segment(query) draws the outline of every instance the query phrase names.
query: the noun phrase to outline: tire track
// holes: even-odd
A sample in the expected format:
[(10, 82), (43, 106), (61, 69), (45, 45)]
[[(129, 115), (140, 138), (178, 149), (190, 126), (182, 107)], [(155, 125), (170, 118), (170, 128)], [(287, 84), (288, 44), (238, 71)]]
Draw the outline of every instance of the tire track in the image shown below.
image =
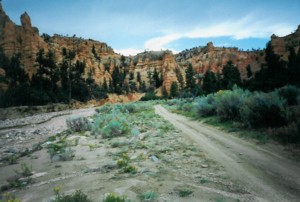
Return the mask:
[(272, 152), (257, 146), (233, 136), (198, 122), (190, 120), (186, 117), (168, 112), (166, 109), (159, 105), (155, 105), (155, 112), (174, 125), (174, 126), (182, 131), (184, 135), (196, 142), (208, 155), (220, 164), (224, 166), (230, 176), (238, 183), (245, 187), (251, 193), (254, 195), (256, 201), (299, 201), (300, 197), (300, 166), (299, 162), (294, 162), (283, 157), (275, 151)]

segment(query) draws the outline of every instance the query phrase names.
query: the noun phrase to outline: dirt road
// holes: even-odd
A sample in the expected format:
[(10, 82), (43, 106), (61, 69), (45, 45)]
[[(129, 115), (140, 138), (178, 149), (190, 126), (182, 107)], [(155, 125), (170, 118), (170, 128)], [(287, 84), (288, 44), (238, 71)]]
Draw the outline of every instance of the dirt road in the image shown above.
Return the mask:
[(234, 136), (216, 129), (200, 122), (191, 120), (183, 116), (171, 113), (161, 106), (156, 104), (155, 108), (155, 112), (171, 123), (177, 128), (181, 130), (186, 136), (196, 142), (203, 151), (209, 156), (222, 165), (235, 182), (243, 186), (254, 196), (257, 201), (300, 201), (300, 163), (289, 159), (281, 152), (281, 148), (275, 146), (271, 149), (266, 146), (261, 146), (250, 143)]

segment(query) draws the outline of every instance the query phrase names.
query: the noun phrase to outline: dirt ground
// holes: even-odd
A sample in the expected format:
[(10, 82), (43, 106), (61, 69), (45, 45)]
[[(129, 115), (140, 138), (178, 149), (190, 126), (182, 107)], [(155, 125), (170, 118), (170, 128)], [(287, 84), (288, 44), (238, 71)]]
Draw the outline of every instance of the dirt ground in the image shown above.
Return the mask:
[(252, 194), (255, 196), (255, 200), (260, 201), (300, 201), (300, 165), (299, 161), (289, 159), (290, 157), (288, 153), (284, 151), (284, 148), (278, 145), (256, 145), (216, 129), (205, 124), (190, 120), (188, 118), (175, 114), (169, 112), (160, 105), (155, 106), (156, 113), (160, 115), (173, 124), (177, 129), (181, 130), (184, 135), (192, 140), (199, 145), (208, 156), (224, 167), (231, 178), (235, 180)]
[[(90, 132), (70, 134), (67, 138), (75, 152), (75, 158), (70, 161), (52, 161), (47, 152), (47, 141), (43, 145), (42, 149), (31, 154), (18, 159), (17, 164), (2, 164), (0, 168), (0, 186), (4, 185), (16, 175), (16, 171), (20, 169), (22, 163), (31, 166), (33, 171), (32, 182), (21, 188), (15, 188), (8, 191), (25, 202), (47, 202), (54, 198), (53, 188), (60, 186), (63, 193), (68, 194), (80, 189), (94, 201), (102, 201), (105, 194), (113, 192), (126, 195), (132, 201), (140, 201), (139, 195), (151, 191), (157, 193), (157, 198), (152, 201), (214, 201), (218, 202), (225, 201), (299, 201), (300, 196), (299, 183), (300, 163), (287, 159), (279, 146), (273, 150), (267, 146), (259, 146), (245, 141), (206, 125), (175, 114), (170, 113), (158, 105), (154, 108), (150, 104), (147, 110), (135, 113), (128, 118), (132, 126), (138, 129), (140, 133), (136, 138), (131, 135), (109, 139), (93, 136)], [(71, 115), (84, 115), (92, 118), (95, 109), (80, 110), (54, 117), (39, 124), (33, 123), (20, 128), (16, 126), (8, 129), (0, 130), (1, 137), (13, 130), (30, 130), (47, 127), (51, 128), (48, 132), (44, 139), (63, 131), (67, 128), (65, 119)], [(117, 166), (118, 157), (123, 154), (128, 155), (130, 164), (137, 169), (135, 173), (127, 173)], [(23, 137), (28, 147), (40, 137), (33, 135), (28, 138)], [(181, 193), (192, 193), (185, 195)], [(7, 144), (14, 144), (8, 141)]]

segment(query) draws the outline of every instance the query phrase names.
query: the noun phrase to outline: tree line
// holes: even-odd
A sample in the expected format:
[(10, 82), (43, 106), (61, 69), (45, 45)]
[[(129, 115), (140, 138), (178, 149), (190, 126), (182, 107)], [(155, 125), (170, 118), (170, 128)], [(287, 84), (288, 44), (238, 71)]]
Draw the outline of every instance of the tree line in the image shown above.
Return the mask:
[[(265, 53), (265, 62), (259, 71), (253, 73), (250, 66), (247, 67), (247, 79), (242, 80), (238, 68), (232, 61), (228, 61), (223, 67), (221, 73), (215, 73), (209, 70), (203, 75), (196, 73), (190, 62), (185, 69), (185, 79), (183, 76), (180, 68), (175, 69), (177, 81), (172, 83), (169, 91), (164, 87), (162, 87), (162, 97), (157, 97), (154, 90), (162, 86), (164, 78), (164, 70), (158, 71), (155, 67), (154, 70), (147, 69), (147, 77), (149, 84), (142, 80), (140, 72), (135, 73), (129, 71), (129, 66), (126, 61), (126, 57), (122, 56), (120, 65), (115, 64), (113, 69), (110, 69), (110, 65), (105, 64), (105, 70), (110, 72), (111, 77), (107, 81), (105, 77), (101, 85), (97, 84), (93, 78), (94, 73), (92, 69), (88, 70), (87, 76), (84, 76), (86, 71), (86, 66), (85, 61), (75, 60), (76, 56), (76, 52), (62, 47), (62, 62), (58, 64), (55, 58), (55, 54), (50, 50), (46, 53), (42, 48), (36, 55), (37, 72), (30, 79), (23, 68), (21, 62), (21, 54), (15, 54), (10, 58), (6, 57), (2, 49), (0, 49), (0, 66), (4, 69), (6, 73), (5, 77), (0, 77), (0, 82), (8, 84), (8, 90), (0, 92), (0, 106), (4, 107), (24, 105), (43, 105), (49, 103), (55, 103), (59, 102), (68, 103), (72, 100), (76, 100), (84, 102), (93, 99), (99, 100), (107, 97), (107, 93), (125, 94), (131, 92), (146, 92), (143, 100), (166, 98), (164, 99), (179, 97), (193, 97), (216, 92), (220, 90), (232, 89), (234, 85), (253, 91), (261, 91), (268, 92), (288, 84), (300, 87), (300, 48), (296, 54), (294, 47), (289, 47), (289, 54), (288, 61), (281, 60), (279, 56), (275, 54), (270, 42), (266, 46)], [(93, 46), (91, 51), (100, 64), (101, 60)]]

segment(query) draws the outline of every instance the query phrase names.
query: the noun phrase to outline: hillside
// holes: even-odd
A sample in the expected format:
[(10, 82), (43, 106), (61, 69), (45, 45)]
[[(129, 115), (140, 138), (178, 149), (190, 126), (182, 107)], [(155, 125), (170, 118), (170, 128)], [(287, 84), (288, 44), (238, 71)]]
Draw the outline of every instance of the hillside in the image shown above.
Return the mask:
[[(47, 58), (47, 54), (53, 54), (54, 67), (60, 71), (61, 76), (57, 81), (53, 81), (58, 88), (62, 88), (62, 91), (67, 91), (68, 86), (63, 84), (63, 77), (62, 69), (65, 61), (69, 61), (69, 66), (74, 66), (75, 70), (79, 67), (78, 62), (82, 63), (83, 71), (78, 73), (82, 82), (89, 78), (97, 85), (110, 93), (125, 94), (129, 92), (146, 92), (153, 87), (156, 89), (156, 93), (160, 95), (164, 89), (170, 93), (172, 83), (176, 82), (182, 91), (185, 87), (185, 82), (186, 78), (185, 74), (187, 67), (191, 64), (194, 70), (201, 78), (208, 70), (221, 75), (223, 67), (230, 61), (238, 68), (242, 80), (247, 78), (247, 66), (254, 73), (260, 70), (265, 61), (265, 50), (242, 51), (237, 48), (221, 47), (214, 47), (213, 43), (209, 42), (206, 46), (198, 47), (183, 51), (175, 55), (170, 51), (148, 51), (130, 57), (126, 57), (115, 53), (113, 49), (105, 43), (89, 39), (85, 39), (74, 36), (70, 37), (57, 34), (50, 36), (47, 34), (40, 34), (38, 29), (32, 25), (29, 15), (25, 12), (20, 17), (21, 25), (17, 25), (7, 16), (0, 3), (0, 47), (6, 57), (11, 58), (17, 54), (20, 54), (20, 66), (28, 76), (29, 80), (40, 71), (42, 65), (36, 61), (39, 53), (43, 49), (43, 59)], [(283, 61), (288, 61), (289, 49), (291, 46), (297, 54), (299, 49), (300, 35), (300, 26), (294, 33), (284, 37), (278, 37), (274, 35), (271, 38), (271, 43), (274, 48), (275, 53), (279, 55)], [(8, 77), (9, 65), (4, 63), (0, 65), (0, 88), (3, 92), (7, 90), (14, 79)], [(73, 52), (75, 56), (68, 60), (65, 52)], [(47, 80), (50, 76), (41, 75), (35, 78), (43, 77)], [(96, 96), (90, 95), (87, 100)], [(86, 91), (87, 87), (85, 87), (83, 91)], [(203, 82), (199, 79), (198, 83)], [(154, 74), (157, 78), (155, 81)], [(87, 91), (94, 91), (90, 89)]]

